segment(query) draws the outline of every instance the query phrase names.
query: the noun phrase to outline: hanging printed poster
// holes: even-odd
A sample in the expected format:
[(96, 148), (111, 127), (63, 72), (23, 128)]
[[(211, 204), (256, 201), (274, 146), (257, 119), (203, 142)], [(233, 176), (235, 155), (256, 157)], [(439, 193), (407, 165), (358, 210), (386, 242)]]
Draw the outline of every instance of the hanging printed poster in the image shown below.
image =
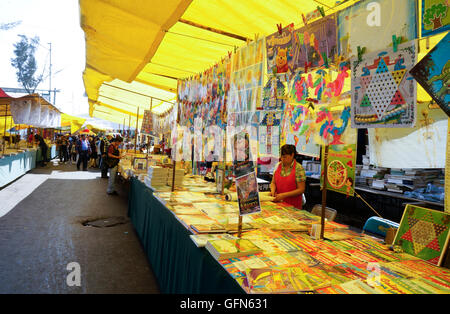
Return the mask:
[(338, 71), (326, 70), (319, 70), (306, 74), (297, 74), (291, 82), (289, 94), (289, 102), (284, 113), (281, 145), (288, 144), (292, 144), (296, 146), (297, 152), (303, 155), (314, 157), (319, 157), (320, 153), (320, 149), (318, 145), (339, 143), (340, 138), (349, 124), (350, 114), (350, 108), (344, 110), (338, 115), (332, 113), (329, 109), (336, 105), (343, 105), (348, 102), (350, 87), (350, 77), (348, 65), (343, 64)]
[(31, 106), (32, 100), (28, 99), (13, 99), (11, 102), (10, 106), (10, 110), (15, 124), (28, 124), (30, 116)]
[(283, 83), (279, 77), (275, 76), (271, 76), (265, 86), (263, 90), (263, 102), (257, 108), (257, 110), (283, 110), (285, 106), (286, 98), (286, 88), (285, 83)]
[(293, 44), (293, 38), (294, 24), (291, 24), (286, 27), (278, 31), (271, 35), (266, 37), (267, 59), (267, 70), (269, 74), (281, 74), (290, 72), (293, 73), (295, 69), (293, 67), (293, 55), (294, 51)]
[(393, 244), (401, 247), (403, 251), (426, 261), (437, 266), (441, 266), (449, 241), (450, 214), (417, 206), (411, 204), (407, 204), (405, 209)]
[(315, 143), (313, 136), (315, 130), (314, 126), (315, 120), (315, 113), (313, 109), (303, 105), (288, 105), (284, 115), (281, 134), (281, 146), (288, 144), (295, 145), (298, 154), (316, 158), (320, 157), (320, 146)]
[[(230, 83), (230, 89), (228, 97), (227, 109), (229, 114), (234, 113), (241, 115), (246, 112), (252, 112), (256, 111), (257, 105), (262, 103), (263, 78), (264, 74), (264, 61), (265, 39), (264, 38), (251, 42), (246, 46), (238, 49), (232, 58), (232, 69)], [(251, 123), (251, 120), (243, 120), (239, 117), (235, 117), (238, 126)]]
[(450, 60), (449, 56), (450, 48), (450, 33), (449, 33), (410, 71), (411, 74), (448, 116), (450, 116), (450, 94), (449, 90), (450, 78)]
[(422, 37), (425, 37), (442, 32), (450, 30), (450, 12), (449, 10), (450, 4), (448, 0), (422, 0)]
[(310, 24), (294, 31), (294, 54), (293, 59), (295, 70), (300, 68), (303, 69), (307, 68), (311, 69), (324, 66), (334, 62), (337, 55), (336, 15), (330, 15)]
[(257, 180), (255, 172), (254, 171), (240, 177), (236, 178), (236, 187), (238, 198), (239, 208), (239, 212), (240, 216), (261, 212)]
[(203, 151), (203, 136), (202, 119), (200, 118), (195, 118), (194, 121), (194, 161), (197, 162), (203, 162), (205, 161)]
[[(329, 145), (327, 164), (327, 189), (344, 194), (348, 196), (353, 196), (354, 194), (356, 161), (357, 155), (357, 130), (347, 127), (343, 135), (340, 139), (340, 143), (336, 143), (336, 145)], [(322, 162), (321, 169), (325, 169), (324, 164), (324, 158), (322, 158)], [(325, 146), (323, 146), (322, 153), (322, 157), (324, 154)], [(321, 178), (321, 183), (323, 186), (323, 175)]]
[(280, 130), (282, 111), (261, 111), (257, 113), (259, 118), (258, 128), (259, 148), (259, 156), (265, 157), (272, 156), (279, 157), (280, 147)]
[(144, 114), (143, 119), (141, 126), (141, 134), (144, 134), (149, 135), (153, 134), (153, 118), (152, 114), (150, 110), (144, 110)]
[(347, 59), (357, 55), (357, 47), (365, 48), (367, 53), (375, 52), (386, 47), (392, 47), (392, 36), (402, 37), (402, 42), (410, 41), (417, 38), (416, 19), (416, 0), (363, 0), (343, 10), (338, 13), (338, 47), (339, 55)]
[(352, 66), (352, 116), (352, 127), (357, 128), (386, 128), (390, 127), (401, 128), (413, 127), (416, 119), (416, 109), (417, 87), (416, 83), (410, 72), (416, 61), (416, 43), (413, 41), (398, 46), (397, 53), (391, 48), (376, 52), (363, 55), (361, 61), (356, 58), (352, 58), (351, 62)]
[(44, 128), (48, 127), (49, 121), (49, 107), (46, 105), (41, 105), (40, 108), (40, 120), (37, 126), (44, 127)]
[(244, 131), (238, 133), (234, 135), (232, 139), (233, 167), (235, 177), (240, 177), (248, 174), (254, 171), (254, 165), (251, 152), (250, 145), (250, 136), (248, 132), (244, 130)]

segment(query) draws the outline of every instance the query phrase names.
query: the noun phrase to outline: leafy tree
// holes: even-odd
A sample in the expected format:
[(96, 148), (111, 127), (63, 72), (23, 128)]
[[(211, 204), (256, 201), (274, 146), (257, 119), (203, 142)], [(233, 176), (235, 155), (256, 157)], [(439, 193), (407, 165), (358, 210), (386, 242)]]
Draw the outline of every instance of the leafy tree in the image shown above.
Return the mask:
[(16, 22), (4, 23), (0, 23), (0, 30), (8, 30), (13, 28), (21, 24), (21, 21), (14, 21)]
[(37, 69), (37, 65), (36, 60), (34, 56), (37, 46), (39, 43), (39, 37), (29, 38), (24, 35), (18, 35), (21, 39), (20, 41), (14, 44), (14, 53), (16, 57), (11, 59), (11, 64), (16, 70), (16, 74), (18, 81), (28, 93), (32, 94), (43, 79), (42, 75), (35, 77), (35, 73)]
[(437, 29), (441, 27), (442, 27), (442, 20), (447, 14), (447, 6), (441, 3), (439, 4), (435, 4), (428, 8), (425, 12), (423, 19), (425, 25), (428, 25), (433, 24), (433, 30)]

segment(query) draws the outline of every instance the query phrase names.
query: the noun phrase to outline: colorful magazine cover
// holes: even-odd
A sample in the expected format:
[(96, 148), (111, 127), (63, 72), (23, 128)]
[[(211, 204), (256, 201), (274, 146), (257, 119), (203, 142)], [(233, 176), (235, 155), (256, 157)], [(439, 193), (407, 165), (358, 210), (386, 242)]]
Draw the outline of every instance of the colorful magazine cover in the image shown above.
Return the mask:
[(246, 175), (236, 178), (236, 186), (238, 198), (239, 208), (239, 212), (241, 216), (256, 213), (261, 211), (259, 196), (258, 186), (255, 171)]

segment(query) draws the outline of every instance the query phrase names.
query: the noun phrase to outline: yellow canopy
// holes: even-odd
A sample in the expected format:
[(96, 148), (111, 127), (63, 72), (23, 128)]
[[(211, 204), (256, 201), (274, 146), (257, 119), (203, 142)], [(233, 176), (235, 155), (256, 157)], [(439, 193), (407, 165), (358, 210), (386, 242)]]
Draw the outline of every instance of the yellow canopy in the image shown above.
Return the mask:
[(70, 126), (71, 128), (71, 133), (75, 133), (77, 131), (82, 127), (86, 120), (86, 119), (81, 118), (62, 113), (61, 116), (61, 127), (65, 127)]
[[(132, 0), (128, 1), (112, 0), (80, 0), (81, 26), (85, 32), (86, 44), (86, 66), (83, 77), (86, 90), (89, 100), (91, 116), (135, 127), (138, 107), (140, 120), (143, 116), (143, 110), (150, 109), (150, 100), (153, 96), (153, 112), (162, 113), (169, 110), (176, 95), (177, 79), (193, 76), (209, 68), (230, 52), (258, 36), (266, 36), (276, 32), (278, 23), (284, 26), (294, 23), (296, 29), (303, 26), (302, 15), (316, 10), (318, 6), (323, 7), (326, 15), (337, 12), (359, 1), (351, 0), (336, 4), (336, 0), (304, 0), (300, 1), (280, 0), (257, 1), (253, 0), (186, 0), (146, 1)], [(420, 49), (419, 60), (446, 35), (440, 34), (420, 41)], [(418, 90), (418, 102), (432, 101), (429, 96), (419, 85)], [(421, 13), (421, 0), (417, 11)], [(418, 23), (420, 26), (420, 13)]]

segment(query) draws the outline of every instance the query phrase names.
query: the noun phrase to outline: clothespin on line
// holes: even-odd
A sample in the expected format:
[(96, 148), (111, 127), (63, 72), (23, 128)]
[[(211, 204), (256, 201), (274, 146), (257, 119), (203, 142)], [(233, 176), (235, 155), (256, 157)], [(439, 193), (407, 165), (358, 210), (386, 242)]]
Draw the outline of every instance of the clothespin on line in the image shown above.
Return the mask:
[(279, 35), (283, 35), (282, 34), (283, 27), (282, 29), (282, 24), (280, 23), (281, 24), (277, 24), (278, 31)]
[(400, 36), (398, 37), (395, 35), (392, 36), (393, 48), (393, 52), (397, 52), (398, 48), (398, 46), (401, 42), (402, 41), (402, 37)]
[(308, 73), (309, 66), (310, 68), (312, 66), (312, 62), (305, 61), (305, 73)]
[(304, 14), (303, 13), (301, 14), (304, 25), (305, 26), (309, 25), (308, 24), (307, 20)]
[(362, 47), (362, 49), (359, 45), (357, 48), (358, 57), (358, 61), (361, 62), (362, 60), (362, 55), (365, 54), (366, 51), (366, 47)]
[(325, 17), (325, 12), (323, 7), (317, 6), (317, 9), (320, 13), (322, 17)]

